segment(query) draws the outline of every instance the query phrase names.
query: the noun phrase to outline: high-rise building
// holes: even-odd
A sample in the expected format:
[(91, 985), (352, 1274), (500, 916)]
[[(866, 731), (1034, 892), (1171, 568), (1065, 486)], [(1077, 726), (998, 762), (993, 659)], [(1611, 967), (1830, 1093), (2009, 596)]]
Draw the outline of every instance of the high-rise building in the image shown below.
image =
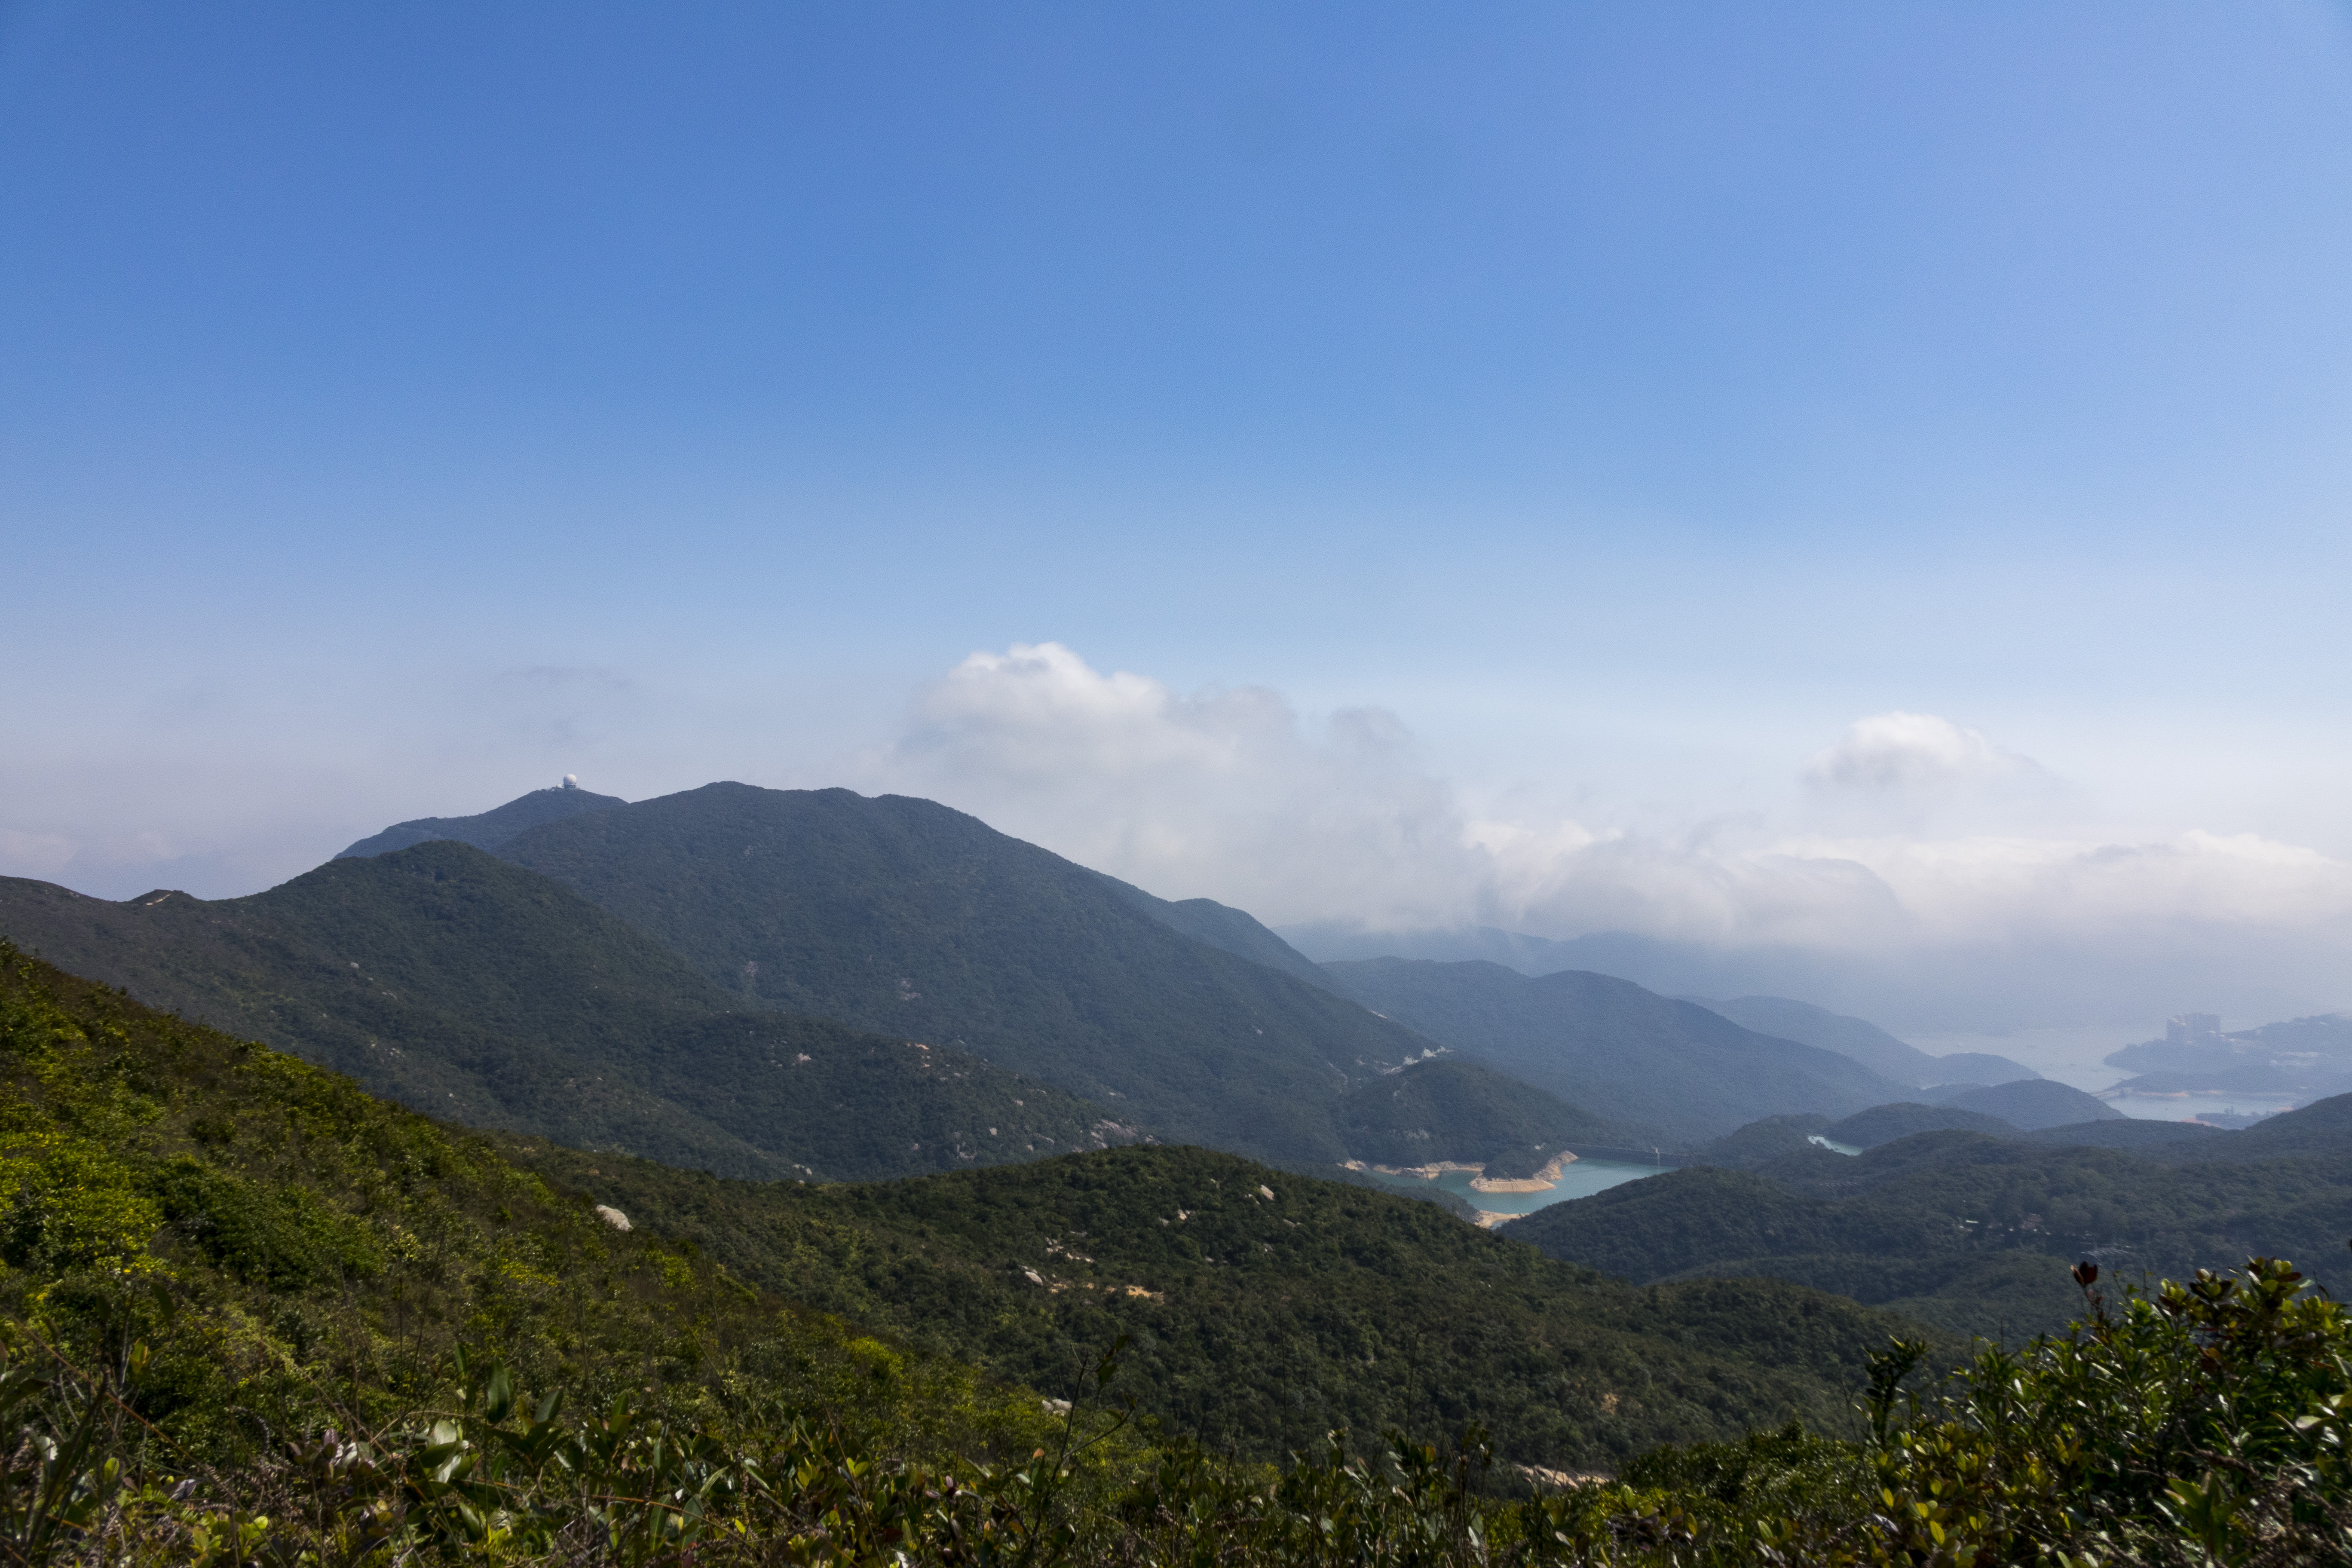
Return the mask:
[(2191, 1047), (2217, 1047), (2224, 1044), (2219, 1016), (2200, 1013), (2189, 1013), (2175, 1016), (2168, 1021), (2166, 1042), (2172, 1046)]

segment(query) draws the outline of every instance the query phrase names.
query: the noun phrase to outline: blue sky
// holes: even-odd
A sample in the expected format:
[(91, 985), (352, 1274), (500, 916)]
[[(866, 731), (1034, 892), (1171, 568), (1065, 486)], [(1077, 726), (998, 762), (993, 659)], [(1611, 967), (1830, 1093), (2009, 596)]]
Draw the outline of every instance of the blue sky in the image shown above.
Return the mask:
[[(2292, 961), (2232, 1006), (2352, 1005), (2342, 590), (2352, 440), (2352, 27), (2340, 5), (189, 6), (0, 5), (0, 535), (9, 560), (10, 743), (0, 755), (0, 868), (120, 898), (162, 883), (221, 896), (280, 880), (392, 818), (481, 808), (567, 771), (633, 798), (724, 777), (923, 789), (1171, 893), (1223, 896), (1288, 920), (1634, 926), (1692, 940), (1853, 944), (1868, 915), (1790, 921), (1784, 892), (1738, 891), (1756, 867), (1863, 868), (1934, 941), (2036, 942), (2050, 858), (2224, 841), (2228, 864), (2138, 892), (2231, 970), (2242, 945), (2291, 937)], [(1714, 889), (1702, 895), (1596, 869), (1591, 845), (1644, 845)], [(2141, 942), (2113, 890), (2062, 904), (2099, 952)], [(1127, 770), (1181, 752), (1206, 773), (1141, 805)], [(1946, 771), (1823, 763), (1885, 742)], [(1302, 827), (1331, 798), (1370, 839)], [(1222, 741), (1156, 751), (1150, 722)], [(1316, 847), (1276, 877), (1265, 843)]]

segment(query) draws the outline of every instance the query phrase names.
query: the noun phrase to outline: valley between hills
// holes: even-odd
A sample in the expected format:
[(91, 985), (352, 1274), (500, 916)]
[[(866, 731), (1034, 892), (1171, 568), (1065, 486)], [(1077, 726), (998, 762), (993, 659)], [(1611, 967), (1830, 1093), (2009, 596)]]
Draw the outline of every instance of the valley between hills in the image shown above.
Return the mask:
[[(142, 1423), (220, 1464), (258, 1463), (247, 1419), (277, 1430), (402, 1408), (488, 1353), (520, 1378), (608, 1400), (633, 1387), (677, 1420), (715, 1420), (719, 1388), (757, 1388), (935, 1458), (1027, 1453), (1045, 1415), (1086, 1406), (1092, 1368), (1133, 1413), (1106, 1456), (1182, 1442), (1252, 1462), (1478, 1432), (1520, 1489), (1549, 1477), (1638, 1473), (1651, 1456), (1784, 1428), (1851, 1444), (1873, 1353), (1895, 1339), (1944, 1363), (2061, 1331), (2085, 1308), (2077, 1264), (2127, 1283), (2284, 1255), (2332, 1293), (2352, 1291), (2352, 1095), (2323, 1100), (2240, 1131), (2123, 1119), (2100, 1100), (1996, 1057), (1934, 1058), (1867, 1024), (1785, 998), (1670, 998), (1609, 974), (1389, 957), (1317, 964), (1245, 912), (1203, 900), (1171, 903), (923, 800), (719, 784), (636, 804), (572, 789), (535, 792), (487, 814), (401, 823), (277, 889), (209, 902), (165, 889), (118, 904), (37, 881), (0, 879), (16, 1227), (5, 1251), (16, 1321), (86, 1351), (143, 1322)], [(155, 1280), (154, 1314), (99, 1279)], [(1583, 1163), (1612, 1184), (1552, 1202)], [(1399, 1173), (1475, 1176), (1459, 1194)]]

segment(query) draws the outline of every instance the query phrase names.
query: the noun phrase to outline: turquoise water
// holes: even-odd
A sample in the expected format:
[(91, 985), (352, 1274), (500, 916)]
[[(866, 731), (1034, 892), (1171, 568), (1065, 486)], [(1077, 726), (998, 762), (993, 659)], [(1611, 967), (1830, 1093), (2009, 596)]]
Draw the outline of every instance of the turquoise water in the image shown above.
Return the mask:
[[(1618, 1184), (1660, 1173), (1659, 1166), (1596, 1159), (1580, 1159), (1568, 1164), (1557, 1184), (1549, 1191), (1527, 1193), (1484, 1193), (1472, 1189), (1472, 1172), (1446, 1172), (1434, 1179), (1434, 1184), (1484, 1211), (1517, 1215), (1530, 1213), (1559, 1202), (1591, 1195)], [(1425, 1188), (1431, 1179), (1371, 1171), (1367, 1173), (1386, 1184), (1407, 1189)]]

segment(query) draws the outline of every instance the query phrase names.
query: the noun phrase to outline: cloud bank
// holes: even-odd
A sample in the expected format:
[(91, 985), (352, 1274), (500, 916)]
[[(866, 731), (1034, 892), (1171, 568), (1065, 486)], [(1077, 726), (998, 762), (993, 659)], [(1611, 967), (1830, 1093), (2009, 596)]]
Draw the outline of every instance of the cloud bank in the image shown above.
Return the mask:
[(1744, 814), (1664, 832), (1571, 816), (1476, 808), (1438, 773), (1395, 714), (1366, 707), (1307, 721), (1279, 693), (1255, 686), (1182, 694), (1143, 674), (1097, 669), (1066, 646), (1044, 643), (972, 655), (917, 697), (899, 738), (866, 760), (866, 784), (948, 801), (1010, 832), (1170, 897), (1210, 896), (1271, 922), (1403, 931), (1487, 925), (1559, 940), (1615, 931), (1718, 953), (1782, 954), (1821, 1001), (1872, 1009), (1910, 1027), (1970, 1028), (2161, 1016), (2193, 1004), (2268, 1016), (2352, 1005), (2352, 866), (2293, 844), (2188, 826), (2155, 841), (1986, 827), (1988, 818), (2063, 788), (2044, 767), (1945, 717), (1901, 711), (1865, 716), (1791, 770), (1806, 806), (1782, 824)]

